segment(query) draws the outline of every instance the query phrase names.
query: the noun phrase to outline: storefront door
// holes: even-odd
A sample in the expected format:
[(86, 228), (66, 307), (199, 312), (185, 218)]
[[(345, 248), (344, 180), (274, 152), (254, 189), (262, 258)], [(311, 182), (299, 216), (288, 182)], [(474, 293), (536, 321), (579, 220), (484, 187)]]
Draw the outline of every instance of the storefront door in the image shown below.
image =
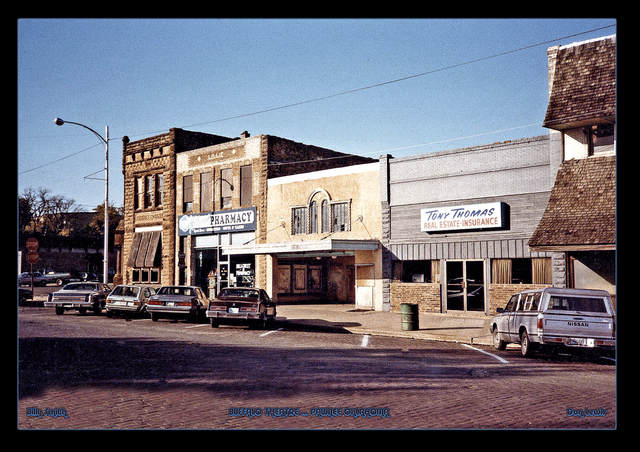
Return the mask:
[(473, 311), (482, 312), (485, 310), (484, 281), (484, 261), (480, 260), (469, 260), (465, 261), (446, 261), (447, 295), (446, 307), (447, 311), (455, 310), (462, 311)]

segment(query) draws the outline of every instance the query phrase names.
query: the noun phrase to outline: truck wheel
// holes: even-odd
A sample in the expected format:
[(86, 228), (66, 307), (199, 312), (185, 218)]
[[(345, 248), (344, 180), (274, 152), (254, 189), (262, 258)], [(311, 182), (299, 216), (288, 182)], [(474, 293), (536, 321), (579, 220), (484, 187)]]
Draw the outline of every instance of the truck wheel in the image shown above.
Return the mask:
[(532, 344), (528, 336), (528, 334), (526, 330), (524, 330), (521, 335), (521, 353), (523, 357), (529, 357), (533, 354), (534, 348), (534, 344)]
[(504, 350), (506, 347), (506, 342), (500, 339), (500, 334), (499, 334), (497, 326), (495, 326), (493, 330), (493, 345), (496, 350)]
[(64, 308), (62, 307), (56, 307), (55, 310), (56, 315), (63, 315), (64, 313)]

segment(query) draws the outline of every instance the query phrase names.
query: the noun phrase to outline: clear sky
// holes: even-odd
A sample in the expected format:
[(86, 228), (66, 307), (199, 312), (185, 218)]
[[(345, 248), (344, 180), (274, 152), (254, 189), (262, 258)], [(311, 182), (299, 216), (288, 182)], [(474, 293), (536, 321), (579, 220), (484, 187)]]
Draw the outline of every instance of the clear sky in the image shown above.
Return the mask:
[[(68, 19), (22, 19), (17, 22), (18, 97), (17, 112), (18, 194), (28, 187), (43, 187), (74, 200), (87, 211), (104, 202), (104, 182), (83, 178), (104, 168), (104, 146), (91, 132), (74, 125), (55, 126), (54, 117), (84, 124), (103, 135), (109, 125), (110, 145), (110, 201), (117, 206), (123, 206), (122, 137), (128, 135), (132, 141), (165, 132), (174, 127), (234, 137), (247, 129), (252, 135), (269, 134), (339, 151), (374, 157), (387, 152), (397, 157), (546, 134), (548, 130), (541, 127), (548, 100), (547, 69), (547, 47), (616, 34), (615, 19), (428, 19), (341, 19), (335, 20), (211, 19), (201, 20), (131, 19), (90, 20)], [(594, 32), (570, 36), (608, 26)]]

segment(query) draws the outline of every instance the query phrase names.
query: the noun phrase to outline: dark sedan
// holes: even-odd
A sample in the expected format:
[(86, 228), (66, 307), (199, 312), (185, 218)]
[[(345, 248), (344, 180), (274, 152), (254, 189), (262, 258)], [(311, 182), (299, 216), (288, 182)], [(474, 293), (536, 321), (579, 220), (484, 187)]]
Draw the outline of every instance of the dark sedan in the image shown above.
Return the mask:
[(223, 288), (216, 298), (211, 301), (209, 308), (205, 315), (210, 319), (212, 327), (217, 327), (221, 321), (247, 321), (255, 325), (266, 327), (273, 325), (275, 323), (276, 311), (276, 305), (267, 294), (265, 290), (254, 288)]

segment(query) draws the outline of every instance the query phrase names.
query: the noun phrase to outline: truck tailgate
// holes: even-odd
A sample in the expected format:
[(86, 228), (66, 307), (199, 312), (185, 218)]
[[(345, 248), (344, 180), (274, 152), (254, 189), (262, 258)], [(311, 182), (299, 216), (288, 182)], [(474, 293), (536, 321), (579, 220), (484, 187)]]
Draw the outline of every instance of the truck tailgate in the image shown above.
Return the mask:
[(588, 314), (580, 313), (556, 313), (546, 312), (544, 315), (544, 324), (543, 326), (545, 335), (558, 336), (574, 338), (612, 339), (613, 335), (613, 318), (605, 314), (596, 314), (592, 313)]

